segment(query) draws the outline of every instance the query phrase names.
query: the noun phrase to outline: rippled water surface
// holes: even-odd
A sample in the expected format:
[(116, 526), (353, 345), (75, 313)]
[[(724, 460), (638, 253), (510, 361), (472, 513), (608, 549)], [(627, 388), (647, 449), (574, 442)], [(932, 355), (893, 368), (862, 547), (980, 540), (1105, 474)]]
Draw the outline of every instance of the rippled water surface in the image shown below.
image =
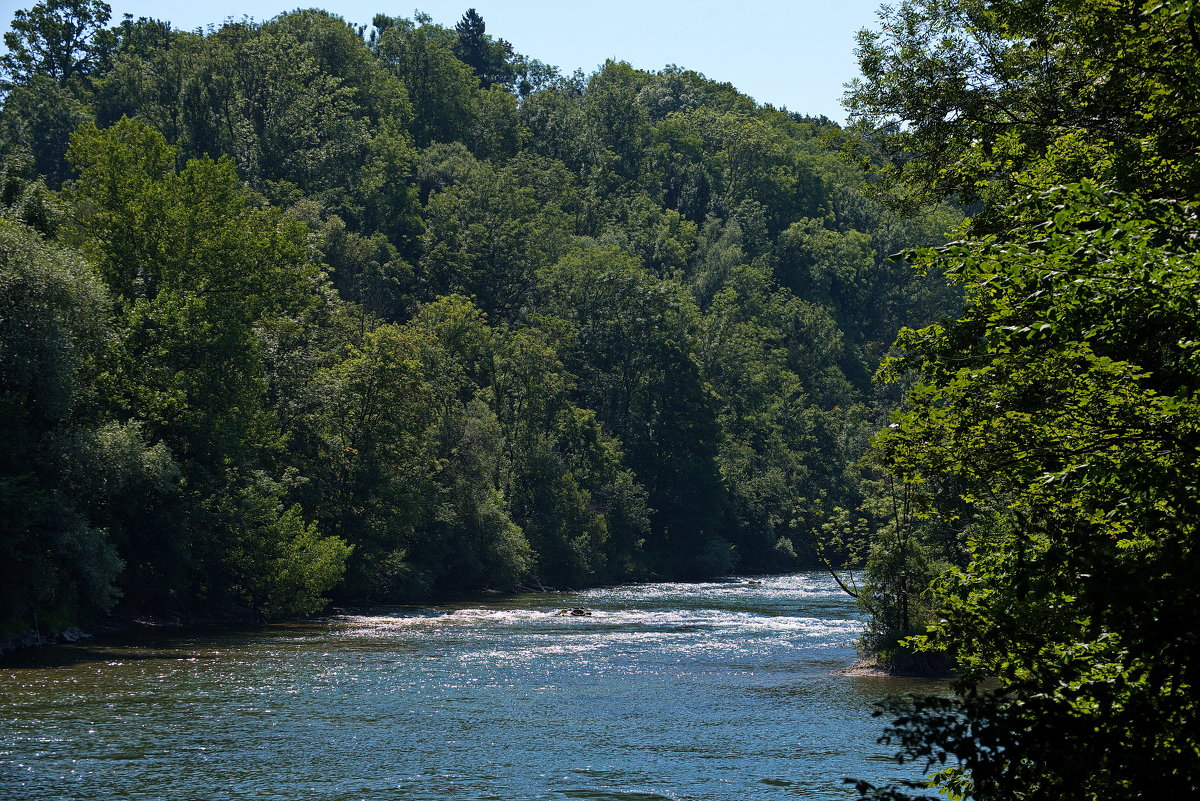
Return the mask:
[[(301, 625), (64, 647), (0, 664), (0, 798), (6, 799), (438, 799), (609, 799), (840, 799), (856, 797), (841, 781), (846, 775), (876, 780), (904, 775), (875, 742), (881, 723), (869, 715), (874, 701), (890, 693), (922, 688), (894, 680), (844, 677), (833, 672), (852, 663), (861, 618), (826, 575), (805, 574), (700, 584), (654, 584), (429, 607), (375, 609)], [(588, 617), (555, 617), (555, 610), (579, 605), (595, 611)]]

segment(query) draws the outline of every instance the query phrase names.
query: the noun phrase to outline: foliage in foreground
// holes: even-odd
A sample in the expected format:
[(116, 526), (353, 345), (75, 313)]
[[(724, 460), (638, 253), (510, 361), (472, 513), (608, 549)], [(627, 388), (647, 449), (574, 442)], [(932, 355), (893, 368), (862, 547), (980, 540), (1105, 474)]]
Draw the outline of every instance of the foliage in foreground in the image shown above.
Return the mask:
[[(894, 659), (946, 653), (962, 670), (953, 695), (898, 702), (885, 711), (895, 719), (885, 738), (902, 758), (924, 762), (934, 786), (953, 798), (1122, 799), (1194, 796), (1200, 788), (1200, 747), (1195, 700), (1197, 488), (1198, 283), (1196, 126), (1200, 116), (1194, 85), (1200, 47), (1193, 4), (1067, 0), (1045, 3), (917, 0), (884, 10), (882, 30), (859, 37), (864, 80), (851, 91), (851, 103), (864, 121), (882, 126), (866, 139), (908, 154), (877, 169), (876, 196), (898, 207), (949, 194), (980, 205), (966, 241), (912, 255), (919, 267), (943, 271), (967, 290), (966, 311), (942, 324), (902, 333), (882, 376), (908, 388), (905, 411), (878, 437), (877, 459), (903, 502), (876, 539), (863, 597), (875, 610), (871, 642)], [(878, 798), (908, 798), (922, 786), (871, 788), (859, 789)], [(837, 530), (854, 543), (854, 526), (845, 523)]]
[(1180, 797), (1200, 786), (1200, 756), (1193, 659), (1199, 624), (1194, 592), (1200, 571), (1197, 543), (1200, 409), (1194, 397), (1200, 386), (1200, 312), (1195, 303), (1200, 271), (1195, 235), (1200, 219), (1195, 206), (1168, 201), (1144, 201), (1084, 184), (1049, 191), (1016, 212), (1048, 220), (1003, 240), (988, 238), (924, 253), (924, 261), (970, 286), (968, 310), (954, 322), (906, 333), (904, 353), (887, 371), (920, 370), (923, 381), (910, 395), (911, 408), (879, 441), (886, 460), (905, 480), (920, 485), (951, 481), (959, 493), (927, 492), (927, 514), (958, 519), (969, 556), (965, 567), (941, 572), (934, 588), (938, 620), (915, 645), (948, 653), (962, 669), (957, 696), (892, 709), (901, 714), (888, 736), (908, 757), (952, 766), (937, 778), (943, 786), (968, 785), (973, 798), (1008, 798), (1016, 787), (1026, 799)]

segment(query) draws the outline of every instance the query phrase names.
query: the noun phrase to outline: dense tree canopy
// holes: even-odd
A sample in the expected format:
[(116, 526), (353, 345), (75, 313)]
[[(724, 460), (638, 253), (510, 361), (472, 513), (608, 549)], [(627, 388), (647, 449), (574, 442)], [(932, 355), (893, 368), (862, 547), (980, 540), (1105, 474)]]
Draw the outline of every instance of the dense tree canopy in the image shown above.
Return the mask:
[[(888, 738), (905, 758), (928, 760), (933, 785), (957, 798), (1102, 799), (1192, 797), (1200, 786), (1195, 684), (1200, 357), (1196, 300), (1200, 37), (1191, 0), (911, 0), (883, 9), (880, 28), (858, 38), (862, 78), (848, 92), (851, 128), (759, 105), (733, 88), (677, 66), (650, 73), (615, 60), (571, 76), (517, 52), (469, 8), (454, 27), (379, 14), (369, 30), (315, 9), (186, 32), (146, 17), (110, 26), (110, 7), (95, 0), (45, 0), (13, 15), (0, 72), (0, 632), (71, 625), (107, 614), (266, 617), (313, 613), (333, 599), (356, 602), (790, 568), (816, 560), (865, 570), (860, 582), (836, 573), (871, 616), (863, 646), (896, 667), (941, 658), (961, 671), (953, 694), (896, 704)], [(893, 800), (920, 788), (860, 788)], [(903, 404), (868, 452), (867, 436)]]
[(1193, 198), (1200, 189), (1200, 163), (1197, 159), (1197, 71), (1200, 67), (1200, 44), (1191, 4), (1184, 2), (1147, 3), (1142, 0), (1064, 0), (1060, 1), (916, 0), (887, 8), (879, 30), (860, 33), (858, 54), (863, 76), (847, 94), (849, 109), (871, 127), (873, 146), (894, 157), (880, 174), (882, 188), (907, 201), (949, 196), (986, 204), (976, 225), (997, 226), (990, 213), (1016, 192), (1089, 178), (1128, 191), (1178, 198)]
[[(865, 81), (851, 92), (855, 107), (875, 123), (903, 122), (862, 138), (859, 147), (903, 148), (909, 158), (877, 167), (877, 188), (901, 200), (955, 194), (983, 202), (968, 240), (908, 254), (919, 268), (943, 273), (966, 289), (966, 310), (933, 326), (903, 331), (882, 376), (909, 389), (904, 410), (877, 440), (878, 458), (892, 489), (862, 509), (878, 523), (860, 596), (872, 612), (871, 643), (896, 664), (934, 652), (948, 656), (961, 670), (953, 695), (896, 703), (887, 737), (906, 759), (926, 760), (934, 786), (959, 799), (1107, 799), (1191, 797), (1200, 789), (1200, 744), (1195, 695), (1197, 531), (1197, 274), (1196, 100), (1193, 76), (1200, 52), (1193, 7), (1186, 3), (931, 2), (905, 3), (884, 14), (884, 30), (860, 38)], [(838, 541), (862, 543), (866, 531), (842, 520)], [(878, 799), (908, 797), (916, 788), (863, 788)]]
[(453, 27), (379, 14), (369, 31), (316, 9), (185, 33), (160, 20), (127, 18), (111, 28), (104, 3), (44, 1), (16, 15), (8, 40), (1, 125), (3, 258), (0, 370), (7, 448), (0, 466), (4, 580), (0, 629), (61, 625), (102, 614), (279, 615), (311, 612), (331, 597), (349, 602), (411, 599), (525, 586), (557, 587), (795, 567), (813, 558), (813, 534), (830, 514), (859, 503), (862, 483), (848, 470), (887, 404), (868, 380), (899, 324), (928, 322), (956, 302), (941, 282), (885, 260), (897, 247), (940, 243), (960, 217), (948, 205), (920, 218), (902, 218), (861, 194), (855, 169), (838, 159), (838, 126), (756, 104), (730, 86), (675, 67), (651, 73), (611, 60), (591, 75), (563, 75), (494, 37), (473, 8)]
[[(954, 656), (970, 689), (951, 716), (943, 704), (919, 710), (914, 721), (932, 732), (929, 754), (957, 756), (977, 798), (1002, 798), (1019, 786), (1030, 799), (1186, 796), (1200, 781), (1200, 753), (1196, 748), (1193, 662), (1197, 625), (1193, 591), (1198, 576), (1196, 486), (1200, 418), (1194, 398), (1200, 377), (1196, 370), (1196, 209), (1176, 202), (1139, 200), (1084, 184), (1049, 191), (1021, 211), (1049, 219), (1001, 241), (988, 238), (927, 255), (971, 286), (968, 312), (951, 324), (909, 333), (902, 341), (907, 355), (888, 370), (919, 364), (924, 381), (910, 396), (910, 410), (881, 441), (887, 460), (908, 482), (955, 487), (928, 495), (930, 514), (963, 522), (966, 564), (939, 576), (936, 589), (938, 622), (920, 644)], [(989, 676), (1000, 683), (996, 691), (979, 689)], [(969, 734), (950, 721), (969, 720)]]

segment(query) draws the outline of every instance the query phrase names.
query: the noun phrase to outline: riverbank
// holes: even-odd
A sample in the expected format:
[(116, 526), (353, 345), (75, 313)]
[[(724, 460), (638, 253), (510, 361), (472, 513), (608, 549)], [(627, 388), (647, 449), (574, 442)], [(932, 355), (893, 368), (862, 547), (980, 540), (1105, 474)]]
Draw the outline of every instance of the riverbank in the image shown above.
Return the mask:
[(190, 629), (214, 629), (238, 627), (263, 622), (252, 610), (236, 607), (223, 616), (205, 615), (186, 616), (179, 614), (162, 617), (108, 618), (82, 627), (74, 626), (59, 630), (44, 631), (31, 628), (22, 632), (0, 635), (0, 662), (9, 657), (41, 648), (75, 643), (96, 638), (140, 632), (154, 632), (173, 633)]
[(0, 659), (12, 654), (46, 646), (56, 645), (62, 642), (73, 643), (92, 638), (94, 635), (77, 627), (71, 627), (62, 631), (45, 633), (32, 629), (23, 632), (0, 636)]
[(939, 679), (953, 679), (957, 674), (954, 664), (950, 659), (940, 654), (913, 654), (894, 662), (885, 661), (874, 658), (859, 660), (849, 667), (836, 671), (837, 675), (856, 677)]

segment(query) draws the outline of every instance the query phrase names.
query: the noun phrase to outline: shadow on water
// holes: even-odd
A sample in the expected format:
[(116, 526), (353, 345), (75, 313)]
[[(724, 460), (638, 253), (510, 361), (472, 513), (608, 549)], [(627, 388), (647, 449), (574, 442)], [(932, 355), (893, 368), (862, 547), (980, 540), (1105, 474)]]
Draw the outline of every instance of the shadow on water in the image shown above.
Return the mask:
[(9, 669), (37, 669), (66, 668), (76, 665), (94, 662), (164, 660), (177, 660), (181, 658), (211, 659), (214, 645), (246, 639), (288, 624), (276, 624), (270, 627), (262, 625), (174, 627), (168, 629), (149, 627), (98, 635), (83, 642), (62, 643), (17, 651), (0, 658), (0, 672)]
[(81, 645), (67, 644), (37, 649), (31, 649), (7, 656), (0, 664), (0, 674), (10, 669), (17, 670), (67, 668), (90, 663), (100, 663), (146, 661), (176, 661), (182, 658), (205, 658), (204, 654), (193, 654), (183, 650), (140, 649), (135, 647), (116, 645)]
[(569, 798), (586, 799), (593, 801), (679, 801), (679, 796), (637, 791), (598, 789), (557, 789), (557, 793)]

